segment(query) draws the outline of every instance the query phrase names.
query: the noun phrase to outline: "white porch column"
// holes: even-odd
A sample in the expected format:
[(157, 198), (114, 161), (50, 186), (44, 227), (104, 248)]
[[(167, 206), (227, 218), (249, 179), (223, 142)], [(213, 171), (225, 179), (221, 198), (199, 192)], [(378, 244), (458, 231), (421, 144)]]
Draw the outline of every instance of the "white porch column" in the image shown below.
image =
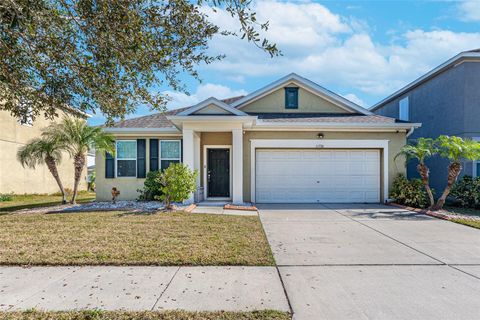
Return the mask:
[[(191, 170), (195, 170), (194, 161), (194, 134), (193, 130), (189, 129), (183, 129), (183, 160), (184, 164), (188, 166)], [(184, 201), (184, 203), (189, 204), (193, 203), (194, 201), (194, 197), (193, 193), (191, 193), (189, 198), (188, 199)]]
[(197, 179), (197, 187), (200, 187), (200, 177), (201, 173), (200, 162), (200, 137), (198, 133), (194, 133), (193, 137), (194, 141), (194, 169), (197, 170), (198, 174)]
[(232, 144), (233, 150), (232, 154), (233, 160), (233, 167), (232, 178), (233, 178), (232, 203), (239, 204), (243, 203), (243, 129), (232, 129)]

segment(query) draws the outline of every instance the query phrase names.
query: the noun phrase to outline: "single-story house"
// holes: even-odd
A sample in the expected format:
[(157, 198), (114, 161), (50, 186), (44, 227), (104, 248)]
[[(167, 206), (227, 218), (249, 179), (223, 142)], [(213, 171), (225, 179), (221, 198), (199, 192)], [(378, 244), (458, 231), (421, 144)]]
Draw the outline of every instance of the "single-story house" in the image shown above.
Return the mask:
[(138, 195), (137, 190), (142, 188), (147, 171), (164, 169), (172, 162), (182, 162), (199, 172), (197, 184), (200, 190), (187, 201), (219, 200), (237, 203), (251, 202), (256, 203), (374, 203), (386, 201), (392, 181), (398, 173), (405, 173), (404, 160), (393, 161), (395, 156), (405, 144), (407, 136), (420, 124), (401, 121), (388, 117), (377, 115), (297, 74), (290, 74), (245, 96), (222, 100), (212, 97), (193, 106), (118, 122), (105, 130), (116, 136), (116, 157), (96, 153), (96, 170), (97, 200), (109, 200), (112, 186), (120, 190), (120, 199), (135, 199)]

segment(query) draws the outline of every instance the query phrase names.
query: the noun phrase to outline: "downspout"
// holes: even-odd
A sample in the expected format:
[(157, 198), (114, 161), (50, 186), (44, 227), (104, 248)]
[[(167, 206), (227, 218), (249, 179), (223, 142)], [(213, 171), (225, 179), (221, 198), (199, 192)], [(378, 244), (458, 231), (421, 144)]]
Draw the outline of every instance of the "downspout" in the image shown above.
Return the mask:
[(412, 126), (408, 131), (406, 135), (406, 139), (407, 138), (412, 134), (413, 134), (413, 133), (415, 129), (416, 128)]

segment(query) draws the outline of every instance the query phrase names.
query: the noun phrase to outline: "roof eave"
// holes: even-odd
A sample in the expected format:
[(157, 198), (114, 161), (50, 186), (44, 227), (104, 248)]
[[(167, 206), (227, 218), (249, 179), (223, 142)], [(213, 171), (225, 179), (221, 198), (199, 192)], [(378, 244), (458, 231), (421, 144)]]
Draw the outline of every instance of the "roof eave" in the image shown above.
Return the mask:
[(388, 96), (384, 99), (372, 106), (369, 110), (373, 112), (384, 106), (386, 104), (399, 97), (407, 92), (432, 78), (450, 68), (455, 66), (459, 64), (459, 62), (470, 58), (473, 59), (478, 59), (480, 62), (480, 53), (472, 52), (462, 52), (438, 66), (422, 76), (411, 82), (405, 86)]

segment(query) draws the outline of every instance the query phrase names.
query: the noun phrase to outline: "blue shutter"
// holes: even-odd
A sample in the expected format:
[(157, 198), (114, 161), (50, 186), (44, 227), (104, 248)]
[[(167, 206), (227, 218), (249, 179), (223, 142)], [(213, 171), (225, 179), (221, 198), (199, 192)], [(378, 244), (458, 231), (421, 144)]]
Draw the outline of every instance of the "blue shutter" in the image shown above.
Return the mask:
[(137, 139), (137, 178), (145, 178), (146, 176), (146, 140), (144, 139)]
[(183, 163), (183, 139), (180, 140), (181, 147), (180, 145), (181, 151), (181, 157), (180, 162)]
[(110, 153), (106, 152), (105, 157), (105, 178), (115, 178), (115, 159)]
[(155, 171), (159, 170), (159, 164), (158, 160), (159, 154), (159, 143), (158, 139), (150, 139), (150, 171)]
[(285, 88), (285, 108), (288, 109), (298, 109), (298, 88)]

